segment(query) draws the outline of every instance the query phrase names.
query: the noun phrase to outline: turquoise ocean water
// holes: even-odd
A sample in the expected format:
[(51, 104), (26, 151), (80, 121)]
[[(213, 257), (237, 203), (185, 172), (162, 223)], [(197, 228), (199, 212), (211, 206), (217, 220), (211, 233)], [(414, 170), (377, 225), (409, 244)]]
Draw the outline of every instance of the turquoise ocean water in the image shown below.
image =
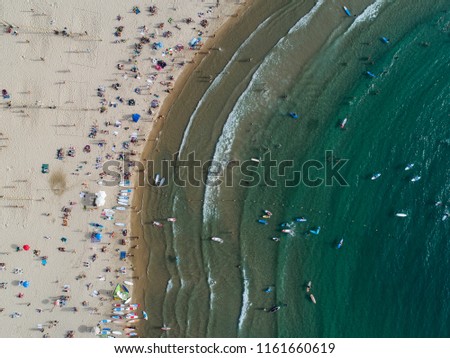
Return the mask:
[[(197, 110), (193, 107), (181, 126), (177, 140), (161, 140), (160, 160), (179, 150), (182, 156), (194, 150), (201, 160), (213, 159), (219, 163), (269, 156), (276, 161), (294, 160), (294, 167), (285, 171), (288, 177), (310, 159), (329, 164), (341, 160), (349, 160), (340, 171), (348, 185), (286, 186), (282, 177), (274, 175), (276, 186), (262, 183), (246, 188), (250, 178), (236, 172), (232, 177), (236, 182), (245, 178), (244, 185), (229, 188), (208, 186), (182, 188), (172, 185), (148, 192), (148, 219), (176, 216), (178, 222), (172, 227), (156, 232), (146, 227), (147, 240), (162, 246), (159, 259), (150, 257), (148, 273), (152, 274), (152, 260), (164, 268), (159, 278), (165, 282), (160, 291), (149, 289), (146, 303), (154, 314), (146, 328), (148, 336), (161, 336), (158, 326), (165, 323), (173, 328), (167, 335), (174, 337), (208, 336), (269, 337), (445, 337), (449, 335), (450, 263), (449, 220), (441, 220), (450, 207), (450, 132), (449, 128), (450, 80), (450, 14), (447, 1), (389, 1), (378, 0), (365, 7), (349, 7), (358, 16), (347, 18), (338, 3), (333, 1), (301, 2), (285, 1), (260, 23), (229, 64), (203, 94)], [(282, 234), (280, 224), (305, 216), (308, 222), (292, 224), (293, 236)], [(223, 179), (216, 167), (198, 174), (206, 180)], [(267, 225), (257, 224), (264, 208), (274, 212)], [(306, 292), (307, 281), (312, 281), (312, 291), (318, 303), (313, 304)], [(308, 234), (309, 229), (321, 226), (319, 236)], [(224, 239), (223, 245), (209, 241), (213, 235)], [(278, 304), (282, 308), (274, 314), (264, 311)], [(252, 49), (252, 61), (246, 62), (246, 48)], [(345, 131), (338, 127), (344, 117), (348, 119)], [(293, 111), (299, 114), (299, 119), (292, 119), (286, 114)], [(376, 171), (382, 174), (378, 180), (369, 179)], [(341, 237), (345, 240), (341, 249), (335, 248)], [(262, 163), (254, 170), (263, 177)], [(323, 169), (311, 173), (324, 178)], [(410, 171), (403, 170), (408, 163), (415, 163)], [(296, 15), (304, 5), (306, 16)], [(422, 178), (416, 182), (410, 182), (416, 174)], [(390, 40), (386, 45), (380, 38), (384, 36)], [(395, 216), (399, 212), (407, 214), (405, 218)], [(281, 237), (280, 242), (274, 242), (271, 237)], [(239, 80), (233, 83), (233, 72)], [(270, 285), (272, 292), (263, 292)]]

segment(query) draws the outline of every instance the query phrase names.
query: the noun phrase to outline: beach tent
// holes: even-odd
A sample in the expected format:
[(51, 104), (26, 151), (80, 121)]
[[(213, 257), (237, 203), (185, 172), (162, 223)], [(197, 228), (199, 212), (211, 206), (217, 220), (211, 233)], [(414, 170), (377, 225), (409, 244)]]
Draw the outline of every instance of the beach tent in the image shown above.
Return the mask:
[(163, 47), (163, 43), (161, 42), (155, 42), (154, 44), (153, 42), (152, 48), (155, 50), (159, 49)]
[(126, 286), (119, 284), (118, 283), (115, 289), (114, 288), (113, 296), (114, 300), (126, 300), (128, 299), (130, 295), (129, 291)]
[(93, 233), (91, 237), (92, 237), (92, 242), (101, 242), (102, 236), (102, 234), (100, 233)]
[(100, 191), (96, 193), (96, 196), (102, 198), (106, 198), (107, 195), (106, 194), (104, 191)]
[(105, 204), (106, 193), (104, 191), (100, 191), (96, 193), (95, 206), (104, 206)]
[(133, 122), (138, 122), (141, 116), (139, 114), (135, 113), (133, 115), (132, 113), (132, 118)]
[(100, 206), (104, 206), (105, 204), (105, 199), (103, 198), (96, 198), (95, 201), (95, 206), (100, 207)]
[(192, 47), (194, 47), (201, 42), (202, 38), (201, 40), (201, 37), (197, 37), (199, 38), (194, 38), (189, 42), (189, 46)]

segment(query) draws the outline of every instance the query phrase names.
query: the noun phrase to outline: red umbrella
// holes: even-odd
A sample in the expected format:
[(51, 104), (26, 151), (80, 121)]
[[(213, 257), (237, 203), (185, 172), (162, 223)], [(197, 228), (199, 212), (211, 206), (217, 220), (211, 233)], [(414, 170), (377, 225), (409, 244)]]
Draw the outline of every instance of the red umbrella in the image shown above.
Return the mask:
[(26, 245), (23, 246), (23, 248), (26, 252), (27, 251), (30, 249), (30, 246), (26, 244)]

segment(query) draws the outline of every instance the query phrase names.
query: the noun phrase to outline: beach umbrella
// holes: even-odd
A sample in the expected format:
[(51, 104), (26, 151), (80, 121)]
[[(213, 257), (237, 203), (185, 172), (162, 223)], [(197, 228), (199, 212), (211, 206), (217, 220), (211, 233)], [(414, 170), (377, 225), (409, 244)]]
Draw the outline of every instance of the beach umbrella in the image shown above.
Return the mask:
[(47, 260), (46, 259), (42, 259), (41, 263), (42, 263), (43, 266), (46, 266), (47, 262)]
[(23, 287), (28, 288), (29, 286), (29, 281), (23, 281), (22, 284)]
[(153, 42), (152, 48), (155, 50), (159, 49), (163, 47), (163, 43), (161, 42), (155, 42), (154, 44)]
[(100, 198), (106, 198), (107, 195), (106, 192), (102, 191), (100, 191), (96, 193), (96, 196)]
[(102, 234), (100, 233), (95, 233), (94, 237), (96, 237), (94, 238), (100, 240), (102, 238)]
[(30, 250), (30, 246), (27, 244), (23, 246), (23, 249), (26, 251)]
[(133, 115), (132, 113), (132, 118), (133, 122), (138, 122), (141, 116), (139, 114), (135, 113)]
[(101, 197), (97, 197), (95, 200), (95, 206), (100, 207), (100, 206), (104, 206), (106, 202), (105, 199), (106, 198)]
[(196, 38), (193, 38), (189, 43), (190, 46), (193, 47), (200, 41)]
[(96, 193), (95, 206), (104, 206), (105, 204), (105, 199), (107, 195), (104, 191), (100, 191)]

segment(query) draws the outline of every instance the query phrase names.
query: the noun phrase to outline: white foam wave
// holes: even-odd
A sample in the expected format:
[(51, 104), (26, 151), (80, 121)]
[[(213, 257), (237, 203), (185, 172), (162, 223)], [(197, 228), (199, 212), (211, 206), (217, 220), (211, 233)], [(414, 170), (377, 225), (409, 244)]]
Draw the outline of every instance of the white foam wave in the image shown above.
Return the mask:
[[(180, 237), (181, 233), (180, 232), (180, 225), (175, 222), (171, 224), (172, 230), (172, 237), (174, 238), (173, 243), (173, 248), (175, 256), (178, 257), (180, 256), (177, 249), (177, 245), (178, 241), (175, 238)], [(180, 203), (179, 197), (176, 193), (173, 200), (172, 211), (172, 213), (176, 213), (180, 211), (178, 208), (178, 204)], [(177, 266), (177, 267), (179, 274), (180, 286), (181, 284), (180, 290), (184, 287), (186, 283), (181, 274), (181, 270), (179, 266)]]
[[(209, 300), (210, 312), (213, 312), (215, 296), (214, 293), (214, 286), (215, 282), (212, 277), (211, 274), (211, 267), (209, 262), (207, 263), (208, 281), (207, 283), (209, 287)], [(211, 322), (212, 322), (212, 320), (208, 321)]]
[[(221, 163), (225, 168), (230, 158), (231, 149), (240, 120), (244, 115), (245, 111), (257, 110), (252, 107), (257, 107), (260, 105), (255, 101), (250, 101), (250, 96), (255, 95), (252, 90), (253, 86), (261, 80), (266, 70), (270, 72), (274, 65), (278, 63), (281, 55), (290, 44), (289, 40), (291, 35), (303, 28), (310, 22), (314, 15), (325, 1), (319, 0), (312, 9), (293, 26), (284, 37), (282, 37), (272, 49), (270, 53), (262, 62), (253, 75), (248, 86), (241, 95), (230, 113), (226, 121), (221, 134), (217, 143), (213, 157), (213, 161), (217, 163)], [(209, 220), (217, 215), (217, 208), (215, 203), (220, 191), (219, 186), (215, 186), (207, 185), (205, 189), (203, 209), (203, 222), (205, 223)], [(209, 174), (207, 182), (212, 179)]]
[(304, 16), (289, 30), (288, 34), (290, 34), (296, 32), (307, 25), (311, 20), (314, 15), (318, 10), (325, 2), (325, 0), (318, 0), (310, 11)]
[(179, 150), (180, 156), (184, 148), (192, 125), (195, 117), (198, 111), (201, 107), (206, 99), (210, 94), (218, 85), (222, 79), (241, 52), (259, 31), (267, 25), (277, 13), (274, 13), (259, 25), (252, 33), (240, 46), (236, 51), (230, 60), (224, 68), (220, 73), (213, 81), (206, 91), (201, 99), (198, 103), (194, 111), (190, 117), (187, 126), (183, 135), (182, 141)]
[(360, 25), (362, 23), (373, 20), (377, 17), (380, 10), (385, 1), (386, 0), (377, 0), (366, 8), (361, 15), (358, 16), (346, 32), (346, 34), (350, 32), (356, 27)]
[(167, 282), (166, 290), (166, 294), (170, 292), (173, 288), (173, 283), (172, 279), (168, 279), (170, 280)]
[(247, 280), (247, 276), (245, 268), (242, 270), (244, 281), (243, 288), (242, 305), (240, 314), (239, 319), (238, 327), (239, 331), (241, 331), (243, 327), (243, 325), (246, 319), (248, 311), (251, 305), (249, 298), (249, 280)]

